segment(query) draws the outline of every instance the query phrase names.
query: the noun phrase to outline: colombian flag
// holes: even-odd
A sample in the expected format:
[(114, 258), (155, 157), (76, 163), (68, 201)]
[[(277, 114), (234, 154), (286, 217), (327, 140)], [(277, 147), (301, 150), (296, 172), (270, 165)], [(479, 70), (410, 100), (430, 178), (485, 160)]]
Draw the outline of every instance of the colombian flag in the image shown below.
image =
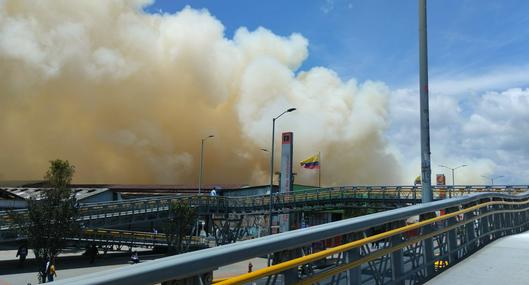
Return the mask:
[(319, 169), (320, 167), (320, 159), (319, 154), (316, 154), (300, 162), (300, 164), (303, 168), (310, 169)]

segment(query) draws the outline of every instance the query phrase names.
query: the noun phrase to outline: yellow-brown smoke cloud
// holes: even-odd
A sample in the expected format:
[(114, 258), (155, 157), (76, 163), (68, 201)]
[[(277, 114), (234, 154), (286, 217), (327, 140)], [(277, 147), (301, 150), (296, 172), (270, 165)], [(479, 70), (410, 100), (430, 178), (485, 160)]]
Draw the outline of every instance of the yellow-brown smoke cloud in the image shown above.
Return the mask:
[[(382, 135), (387, 125), (387, 99), (390, 90), (381, 82), (342, 81), (332, 70), (319, 67), (303, 72), (296, 71), (308, 55), (308, 40), (297, 34), (282, 38), (263, 28), (252, 31), (240, 27), (232, 39), (225, 38), (223, 25), (206, 11), (187, 8), (175, 14), (147, 14), (142, 9), (149, 1), (0, 1), (0, 179), (33, 179), (42, 177), (50, 160), (57, 158), (67, 159), (77, 166), (76, 183), (196, 183), (199, 164), (201, 138), (211, 134), (216, 136), (205, 143), (205, 183), (265, 183), (268, 172), (268, 154), (258, 149), (270, 145), (271, 119), (289, 107), (297, 107), (297, 111), (286, 115), (277, 121), (277, 139), (282, 131), (293, 131), (295, 136), (295, 162), (317, 152), (322, 151), (324, 184), (395, 183), (400, 178), (396, 160), (388, 151)], [(299, 170), (298, 183), (315, 183), (314, 172)]]

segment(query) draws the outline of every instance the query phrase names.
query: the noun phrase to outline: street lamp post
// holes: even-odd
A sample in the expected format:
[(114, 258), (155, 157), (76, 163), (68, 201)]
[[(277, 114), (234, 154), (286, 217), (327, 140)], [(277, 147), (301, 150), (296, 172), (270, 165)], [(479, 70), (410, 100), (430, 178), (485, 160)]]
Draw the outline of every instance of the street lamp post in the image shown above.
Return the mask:
[(272, 137), (271, 148), (270, 169), (270, 180), (269, 191), (270, 189), (269, 198), (270, 198), (269, 205), (269, 233), (271, 236), (272, 232), (272, 215), (273, 209), (272, 205), (273, 201), (273, 186), (274, 164), (274, 147), (275, 125), (275, 121), (281, 117), (283, 115), (288, 112), (291, 112), (296, 110), (296, 108), (289, 108), (282, 113), (276, 117), (273, 118), (272, 123)]
[(461, 165), (454, 168), (448, 167), (449, 166), (440, 165), (438, 166), (446, 168), (450, 170), (451, 170), (452, 180), (452, 186), (456, 185), (455, 184), (455, 180), (454, 176), (455, 170), (460, 168), (468, 166), (469, 165)]
[(505, 177), (503, 176), (489, 176), (491, 177), (487, 176), (483, 176), (482, 174), (482, 177), (489, 179), (490, 179), (491, 183), (491, 185), (494, 185), (494, 179), (497, 179)]
[[(215, 135), (210, 135), (206, 137), (201, 139), (201, 145), (200, 164), (200, 168), (198, 186), (198, 193), (200, 196), (201, 192), (202, 185), (203, 169), (203, 164), (204, 166), (203, 160), (204, 146), (204, 142), (209, 138), (213, 138), (214, 136)], [(200, 220), (197, 216), (196, 227), (196, 234), (198, 238), (200, 234), (199, 226)]]
[(202, 183), (203, 171), (203, 166), (204, 162), (203, 161), (204, 143), (208, 138), (213, 138), (214, 136), (215, 135), (210, 135), (206, 137), (201, 139), (201, 145), (200, 164), (200, 169), (198, 187), (198, 194), (201, 194)]

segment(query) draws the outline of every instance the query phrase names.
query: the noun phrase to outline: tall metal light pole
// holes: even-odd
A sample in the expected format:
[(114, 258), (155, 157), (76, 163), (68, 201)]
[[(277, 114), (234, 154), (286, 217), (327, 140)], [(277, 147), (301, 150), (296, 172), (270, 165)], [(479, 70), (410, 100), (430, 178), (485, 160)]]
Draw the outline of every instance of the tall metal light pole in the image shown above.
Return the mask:
[(203, 171), (203, 158), (204, 146), (204, 142), (209, 138), (213, 138), (214, 136), (215, 135), (210, 135), (206, 137), (201, 139), (201, 145), (200, 164), (200, 169), (198, 187), (198, 194), (201, 194), (202, 183)]
[(489, 179), (490, 179), (491, 183), (491, 185), (494, 185), (494, 179), (502, 178), (505, 176), (489, 176), (491, 177), (487, 176), (483, 176), (482, 174), (482, 177)]
[(271, 148), (270, 169), (270, 180), (269, 191), (270, 189), (269, 198), (270, 198), (269, 205), (269, 233), (271, 236), (272, 232), (272, 219), (273, 205), (272, 207), (273, 201), (273, 186), (274, 164), (274, 147), (275, 125), (275, 121), (281, 117), (283, 115), (288, 112), (291, 112), (296, 110), (296, 108), (289, 108), (282, 113), (276, 117), (273, 118), (272, 123), (272, 137)]
[(449, 166), (439, 165), (441, 167), (447, 168), (447, 169), (451, 170), (452, 180), (452, 186), (456, 185), (455, 184), (455, 178), (454, 174), (455, 170), (460, 168), (468, 166), (469, 165), (461, 165), (454, 168), (448, 167)]
[(433, 201), (433, 195), (431, 187), (431, 176), (430, 153), (429, 115), (428, 90), (428, 71), (427, 48), (427, 27), (426, 4), (426, 0), (419, 0), (419, 47), (420, 79), (420, 115), (421, 137), (421, 175), (422, 203)]

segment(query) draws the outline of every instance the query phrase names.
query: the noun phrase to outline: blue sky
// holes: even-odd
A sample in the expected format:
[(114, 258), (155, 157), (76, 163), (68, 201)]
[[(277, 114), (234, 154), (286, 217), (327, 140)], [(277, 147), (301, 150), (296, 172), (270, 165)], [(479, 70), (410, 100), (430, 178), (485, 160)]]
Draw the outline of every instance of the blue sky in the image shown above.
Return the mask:
[[(187, 6), (198, 9), (206, 9), (225, 25), (227, 38), (231, 38), (236, 29), (243, 27), (253, 30), (262, 25), (276, 34), (286, 36), (292, 33), (300, 33), (309, 40), (309, 57), (300, 69), (307, 69), (317, 65), (332, 68), (344, 79), (353, 77), (359, 80), (380, 80), (394, 88), (404, 87), (414, 84), (417, 79), (417, 0), (389, 1), (385, 0), (360, 1), (356, 0), (292, 1), (187, 1), (159, 0), (145, 9), (149, 12), (162, 12), (173, 13)], [(483, 73), (499, 67), (507, 67), (529, 61), (529, 12), (529, 3), (525, 1), (438, 0), (428, 2), (429, 48), (430, 73), (432, 77), (459, 76)]]

